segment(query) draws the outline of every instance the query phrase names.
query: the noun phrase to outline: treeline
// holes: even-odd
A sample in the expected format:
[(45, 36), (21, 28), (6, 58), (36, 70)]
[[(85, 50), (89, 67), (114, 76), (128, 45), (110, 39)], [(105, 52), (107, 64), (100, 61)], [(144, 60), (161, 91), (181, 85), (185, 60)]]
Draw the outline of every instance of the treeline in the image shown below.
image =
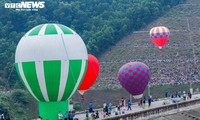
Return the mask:
[(17, 11), (14, 9), (5, 9), (4, 6), (5, 3), (14, 2), (20, 2), (17, 0), (2, 0), (0, 4), (0, 27), (1, 25), (0, 34), (0, 82), (0, 86), (3, 86), (7, 88), (12, 87), (19, 87), (19, 84), (16, 82), (18, 78), (14, 68), (14, 74), (10, 74), (13, 69), (14, 61), (14, 57), (16, 46), (22, 36), (26, 32), (30, 29), (39, 24), (48, 23), (60, 23), (72, 28), (82, 37), (88, 49), (88, 52), (95, 55), (100, 55), (104, 51), (121, 39), (124, 36), (128, 34), (132, 31), (136, 30), (146, 25), (160, 16), (173, 6), (185, 1), (186, 0), (66, 0), (68, 1), (60, 0), (45, 0), (45, 8), (41, 9), (37, 11)]

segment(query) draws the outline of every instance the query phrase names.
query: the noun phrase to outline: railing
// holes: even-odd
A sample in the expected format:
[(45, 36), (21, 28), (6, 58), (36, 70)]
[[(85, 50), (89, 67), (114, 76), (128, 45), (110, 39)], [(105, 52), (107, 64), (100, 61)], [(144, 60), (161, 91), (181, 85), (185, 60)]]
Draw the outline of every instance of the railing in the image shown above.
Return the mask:
[(153, 108), (151, 109), (138, 112), (126, 114), (118, 116), (116, 116), (108, 118), (102, 119), (105, 120), (132, 120), (138, 118), (142, 118), (147, 117), (153, 115), (159, 115), (161, 113), (166, 112), (172, 110), (181, 108), (193, 105), (200, 103), (200, 99), (196, 99), (196, 100), (187, 101), (174, 104), (162, 106), (163, 107)]

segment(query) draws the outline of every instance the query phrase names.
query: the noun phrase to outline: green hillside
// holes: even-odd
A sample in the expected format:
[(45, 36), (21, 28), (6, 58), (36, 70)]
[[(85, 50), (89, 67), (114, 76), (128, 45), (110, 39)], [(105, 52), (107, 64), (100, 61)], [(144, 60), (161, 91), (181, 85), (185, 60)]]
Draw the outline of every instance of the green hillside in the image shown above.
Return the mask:
[[(131, 31), (136, 30), (146, 25), (160, 16), (168, 10), (175, 5), (186, 0), (151, 0), (153, 1), (145, 0), (83, 0), (75, 0), (77, 1), (70, 0), (66, 2), (62, 1), (49, 0), (45, 0), (45, 8), (37, 10), (36, 12), (32, 11), (18, 11), (14, 9), (5, 9), (4, 6), (5, 3), (14, 2), (20, 2), (16, 0), (2, 0), (0, 4), (0, 27), (1, 25), (0, 34), (0, 60), (1, 58), (0, 67), (0, 87), (6, 87), (5, 89), (13, 88), (18, 80), (18, 75), (17, 77), (15, 69), (12, 74), (14, 59), (15, 50), (16, 46), (23, 34), (24, 34), (30, 29), (39, 24), (48, 23), (60, 23), (65, 25), (75, 30), (83, 39), (88, 49), (88, 52), (95, 55), (99, 55), (122, 38), (124, 36), (130, 33)], [(10, 78), (8, 82), (4, 82), (9, 78)]]
[[(147, 25), (147, 26), (137, 31), (136, 31), (125, 37), (99, 57), (101, 64), (101, 72), (99, 78), (94, 87), (95, 89), (103, 87), (108, 87), (119, 88), (121, 87), (117, 79), (117, 74), (120, 67), (124, 64), (131, 61), (139, 61), (143, 62), (149, 66), (151, 70), (151, 78), (150, 85), (152, 86), (167, 85), (171, 84), (174, 79), (175, 84), (188, 84), (190, 81), (195, 82), (200, 82), (199, 64), (200, 60), (200, 43), (200, 11), (200, 0), (187, 0), (186, 3), (180, 4), (166, 12), (163, 16)], [(156, 47), (151, 41), (149, 37), (149, 31), (152, 27), (161, 25), (169, 28), (170, 32), (170, 38), (166, 46), (161, 50)]]

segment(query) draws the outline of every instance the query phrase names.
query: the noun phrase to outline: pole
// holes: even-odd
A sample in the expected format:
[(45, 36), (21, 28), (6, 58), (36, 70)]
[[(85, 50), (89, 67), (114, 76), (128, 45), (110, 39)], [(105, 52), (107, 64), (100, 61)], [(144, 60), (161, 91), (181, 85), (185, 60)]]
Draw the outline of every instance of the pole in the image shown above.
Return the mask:
[(148, 84), (148, 96), (150, 96), (150, 84)]
[(130, 101), (132, 104), (132, 95), (130, 93)]

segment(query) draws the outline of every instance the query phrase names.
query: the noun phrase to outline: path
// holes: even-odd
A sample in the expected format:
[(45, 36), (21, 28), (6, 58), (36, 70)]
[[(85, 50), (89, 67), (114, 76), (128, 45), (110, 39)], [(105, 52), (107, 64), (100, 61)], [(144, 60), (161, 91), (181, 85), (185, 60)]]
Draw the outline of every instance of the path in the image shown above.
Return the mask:
[[(167, 99), (160, 99), (162, 100), (152, 102), (151, 106), (152, 107), (148, 108), (148, 103), (146, 103), (146, 105), (145, 109), (144, 109), (139, 106), (138, 105), (137, 103), (133, 103), (132, 107), (131, 105), (132, 110), (127, 111), (127, 108), (125, 108), (125, 112), (124, 114), (132, 113), (142, 111), (149, 109), (156, 108), (163, 106), (163, 102), (167, 100), (170, 101), (170, 98), (165, 98)], [(80, 120), (84, 120), (85, 118), (85, 113), (81, 113), (83, 114), (78, 114), (74, 117), (77, 118)], [(193, 95), (191, 100), (186, 100), (189, 101), (193, 100), (199, 98), (200, 98), (200, 94), (195, 94), (197, 95)], [(100, 119), (103, 119), (102, 109), (97, 110), (99, 111), (99, 115)], [(112, 110), (111, 115), (111, 117), (116, 116), (114, 113), (114, 110)], [(169, 103), (172, 104), (176, 104), (174, 103)], [(91, 114), (88, 115), (91, 116)]]

